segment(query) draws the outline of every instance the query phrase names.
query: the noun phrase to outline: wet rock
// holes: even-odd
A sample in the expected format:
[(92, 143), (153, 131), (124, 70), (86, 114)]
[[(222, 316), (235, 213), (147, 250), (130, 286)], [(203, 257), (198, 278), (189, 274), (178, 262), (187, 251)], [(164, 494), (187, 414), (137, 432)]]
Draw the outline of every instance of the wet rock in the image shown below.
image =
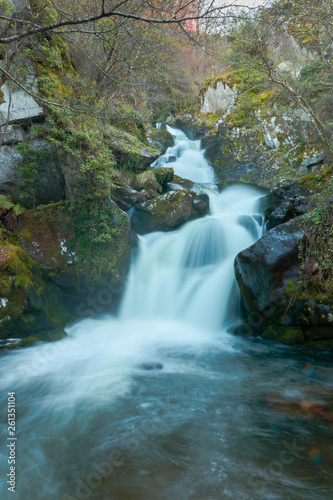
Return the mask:
[(161, 155), (165, 154), (166, 150), (174, 145), (174, 139), (171, 133), (164, 129), (150, 129), (147, 134), (148, 144), (151, 147), (159, 150)]
[(132, 217), (132, 224), (135, 231), (139, 234), (144, 234), (156, 231), (170, 231), (178, 228), (186, 222), (205, 216), (208, 212), (209, 208), (209, 197), (206, 202), (196, 194), (187, 190), (176, 190), (157, 197), (153, 201), (148, 201), (140, 205), (135, 206)]
[(237, 281), (246, 305), (249, 311), (259, 311), (267, 317), (280, 323), (280, 318), (286, 311), (288, 303), (285, 293), (289, 281), (297, 283), (299, 275), (298, 246), (302, 231), (299, 220), (294, 220), (279, 226), (265, 234), (262, 238), (249, 248), (238, 254), (235, 260), (235, 269)]
[(293, 206), (290, 202), (286, 201), (284, 201), (284, 202), (274, 209), (267, 221), (267, 229), (269, 230), (285, 222), (286, 222), (294, 217), (294, 210)]
[(135, 204), (139, 203), (143, 203), (147, 199), (144, 195), (133, 189), (128, 186), (124, 186), (119, 184), (115, 184), (113, 190), (112, 197), (115, 202), (122, 210), (127, 211), (131, 209)]
[(190, 180), (182, 178), (176, 175), (173, 178), (173, 182), (169, 182), (167, 188), (168, 191), (181, 190), (189, 190), (191, 191), (201, 198), (205, 203), (209, 203), (209, 197), (198, 184)]
[(164, 365), (158, 362), (151, 362), (149, 363), (144, 363), (140, 365), (140, 369), (142, 369), (148, 371), (153, 371), (162, 370)]
[(161, 167), (148, 170), (138, 175), (136, 181), (135, 186), (138, 191), (144, 190), (145, 191), (152, 191), (160, 194), (166, 190), (167, 184), (173, 180), (174, 174), (174, 170), (169, 167)]
[(245, 304), (247, 321), (253, 331), (269, 340), (275, 340), (291, 345), (300, 344), (305, 345), (310, 342), (325, 340), (329, 341), (333, 340), (333, 304), (329, 299), (308, 297), (297, 294), (300, 277), (299, 243), (304, 231), (302, 224), (306, 216), (302, 216), (278, 226), (265, 234), (262, 238), (249, 248), (241, 252), (235, 259), (235, 268), (236, 278)]

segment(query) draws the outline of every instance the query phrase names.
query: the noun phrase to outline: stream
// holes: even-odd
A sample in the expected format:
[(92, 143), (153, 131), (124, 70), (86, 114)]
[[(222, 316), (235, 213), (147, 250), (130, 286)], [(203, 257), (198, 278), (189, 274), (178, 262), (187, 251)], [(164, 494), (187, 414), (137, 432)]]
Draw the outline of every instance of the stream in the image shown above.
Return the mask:
[[(56, 343), (44, 344), (4, 354), (0, 362), (1, 410), (1, 499), (36, 500), (138, 500), (299, 499), (320, 500), (333, 498), (333, 456), (332, 427), (321, 421), (307, 418), (292, 406), (283, 412), (270, 402), (279, 396), (304, 399), (315, 390), (326, 392), (332, 385), (332, 368), (328, 363), (286, 346), (232, 335), (233, 327), (239, 320), (241, 311), (240, 294), (235, 282), (233, 264), (235, 256), (263, 235), (263, 225), (258, 203), (263, 193), (252, 187), (236, 184), (218, 193), (213, 170), (206, 161), (199, 141), (191, 141), (179, 130), (168, 127), (175, 139), (175, 145), (167, 151), (163, 161), (176, 157), (170, 165), (178, 175), (193, 181), (210, 196), (210, 213), (205, 218), (192, 221), (176, 231), (168, 233), (157, 232), (139, 238), (139, 249), (134, 258), (118, 314), (83, 320), (66, 329), (68, 337)], [(16, 434), (16, 493), (8, 492), (7, 392), (16, 392), (17, 425)]]

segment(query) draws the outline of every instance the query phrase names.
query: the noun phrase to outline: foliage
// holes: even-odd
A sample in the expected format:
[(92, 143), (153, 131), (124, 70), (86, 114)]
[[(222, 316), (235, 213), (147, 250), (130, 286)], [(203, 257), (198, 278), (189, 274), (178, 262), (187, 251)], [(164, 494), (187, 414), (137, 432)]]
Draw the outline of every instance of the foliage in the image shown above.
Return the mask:
[(320, 295), (324, 298), (333, 298), (333, 284), (332, 280), (333, 270), (333, 201), (323, 204), (310, 213), (304, 225), (304, 235), (299, 245), (299, 256), (301, 264), (301, 268), (298, 293), (301, 295), (314, 296)]
[(51, 156), (50, 152), (33, 148), (28, 142), (22, 142), (18, 144), (17, 149), (23, 158), (23, 162), (20, 168), (20, 174), (23, 180), (23, 182), (20, 187), (21, 193), (20, 193), (22, 198), (27, 198), (32, 199), (32, 206), (35, 207), (36, 205), (36, 196), (38, 175), (41, 161)]

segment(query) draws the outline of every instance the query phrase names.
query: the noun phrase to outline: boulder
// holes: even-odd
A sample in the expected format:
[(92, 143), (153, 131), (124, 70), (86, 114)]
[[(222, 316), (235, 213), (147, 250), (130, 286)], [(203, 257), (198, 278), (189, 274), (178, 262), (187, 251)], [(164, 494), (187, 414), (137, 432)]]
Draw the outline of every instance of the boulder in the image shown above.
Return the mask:
[(269, 231), (258, 241), (254, 245), (238, 254), (235, 260), (235, 271), (236, 277), (246, 309), (246, 315), (251, 329), (262, 335), (266, 339), (280, 341), (291, 345), (326, 340), (333, 341), (333, 305), (331, 300), (322, 297), (312, 298), (300, 293), (299, 285), (301, 266), (299, 258), (299, 252), (300, 238), (304, 235), (303, 223), (307, 216), (300, 216)]
[(209, 203), (209, 197), (198, 184), (190, 180), (182, 178), (176, 175), (173, 178), (173, 182), (169, 182), (167, 188), (168, 191), (181, 190), (189, 190), (201, 198), (205, 203)]
[(283, 224), (268, 232), (257, 242), (237, 255), (235, 262), (235, 268), (236, 278), (246, 306), (249, 311), (258, 311), (279, 324), (281, 317), (285, 314), (289, 301), (285, 292), (290, 282), (297, 283), (299, 276), (298, 246), (302, 233), (299, 219), (295, 219), (287, 223)]
[[(273, 190), (260, 200), (260, 208), (264, 214), (268, 230), (272, 229), (277, 226), (290, 220), (295, 217), (306, 214), (309, 210), (313, 208), (313, 202), (308, 198), (309, 192), (302, 184), (297, 183), (293, 183), (285, 187)], [(303, 192), (306, 196), (302, 196)]]
[(36, 262), (20, 247), (11, 243), (0, 235), (0, 267), (1, 271), (0, 284), (0, 338), (5, 339), (14, 337), (21, 339), (33, 334), (47, 330), (59, 332), (72, 318), (67, 309), (63, 299), (62, 291), (56, 284), (49, 280), (41, 266)]
[(161, 155), (165, 154), (166, 150), (174, 145), (174, 139), (171, 133), (166, 130), (160, 129), (149, 129), (147, 136), (148, 141), (148, 145), (153, 148), (159, 150)]
[(178, 228), (186, 222), (205, 216), (208, 212), (209, 208), (209, 198), (205, 201), (196, 194), (187, 190), (175, 190), (155, 198), (140, 205), (135, 206), (131, 221), (135, 231), (140, 234), (144, 234), (156, 231), (170, 231)]
[(164, 167), (160, 167), (140, 173), (142, 174), (137, 175), (135, 188), (138, 190), (151, 191), (158, 193), (162, 193), (166, 188), (168, 183), (172, 181), (174, 176), (174, 172), (172, 168)]
[(290, 202), (286, 201), (284, 201), (279, 205), (275, 208), (269, 217), (267, 223), (267, 229), (269, 230), (283, 223), (288, 221), (294, 217), (294, 213), (293, 206)]
[(137, 191), (128, 186), (124, 186), (119, 184), (114, 184), (112, 195), (114, 202), (118, 205), (120, 209), (124, 211), (128, 211), (138, 203), (142, 203), (146, 201), (145, 196)]

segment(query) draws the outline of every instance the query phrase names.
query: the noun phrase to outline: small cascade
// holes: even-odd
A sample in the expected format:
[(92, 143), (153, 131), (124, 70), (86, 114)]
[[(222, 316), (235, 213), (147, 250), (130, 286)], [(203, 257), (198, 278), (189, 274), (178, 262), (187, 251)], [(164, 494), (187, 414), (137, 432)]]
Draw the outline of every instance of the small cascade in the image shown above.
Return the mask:
[(202, 183), (210, 185), (215, 183), (215, 176), (213, 168), (208, 164), (204, 157), (204, 150), (201, 149), (201, 140), (192, 141), (188, 139), (185, 133), (178, 129), (166, 125), (166, 130), (173, 135), (175, 142), (174, 146), (169, 147), (164, 155), (160, 156), (152, 165), (153, 168), (169, 165), (173, 168), (176, 175), (183, 177), (197, 183)]

